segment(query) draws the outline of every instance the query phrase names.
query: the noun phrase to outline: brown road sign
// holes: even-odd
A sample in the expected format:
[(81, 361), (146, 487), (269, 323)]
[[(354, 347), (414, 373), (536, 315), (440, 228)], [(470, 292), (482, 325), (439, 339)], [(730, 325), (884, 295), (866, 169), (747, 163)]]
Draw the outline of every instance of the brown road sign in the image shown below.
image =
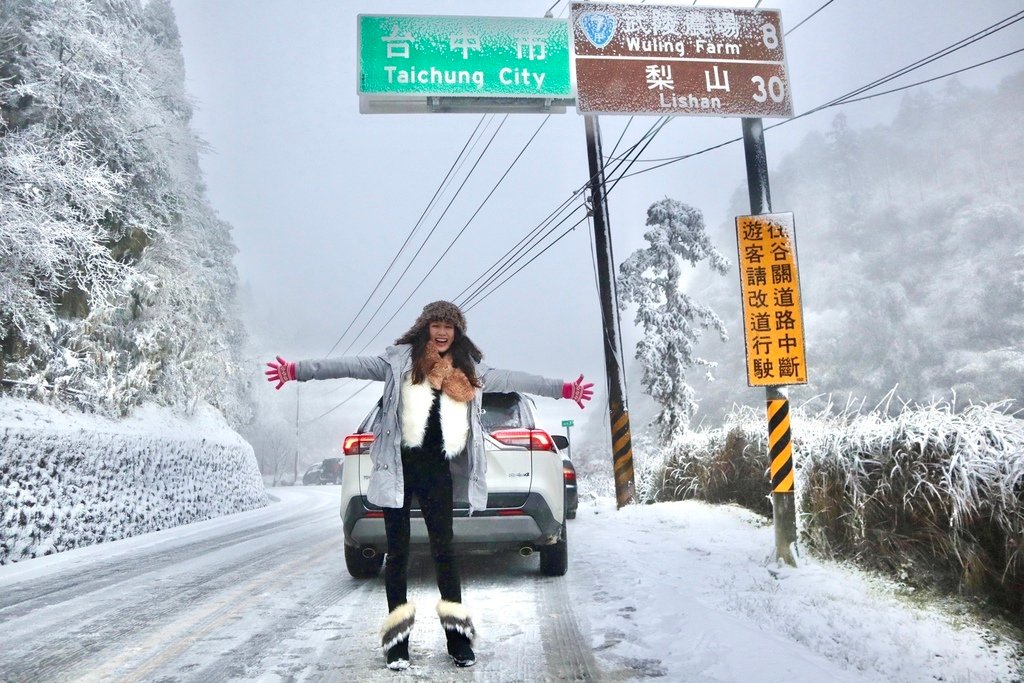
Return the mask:
[(807, 383), (807, 373), (799, 280), (797, 265), (794, 216), (791, 212), (737, 217), (736, 224), (748, 381), (749, 386), (774, 386)]
[(780, 13), (776, 10), (667, 6), (586, 2), (572, 3), (572, 23), (577, 89), (577, 112), (582, 113), (788, 117), (794, 114), (786, 66)]

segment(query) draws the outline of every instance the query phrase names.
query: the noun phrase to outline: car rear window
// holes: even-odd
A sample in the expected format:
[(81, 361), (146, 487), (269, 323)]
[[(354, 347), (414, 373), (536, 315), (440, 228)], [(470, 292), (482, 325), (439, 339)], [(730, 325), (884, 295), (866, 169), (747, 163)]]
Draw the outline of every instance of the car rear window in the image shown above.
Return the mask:
[(481, 424), (485, 431), (490, 432), (500, 429), (515, 428), (534, 428), (534, 423), (531, 409), (522, 395), (515, 393), (496, 393), (488, 392), (483, 395), (482, 406)]

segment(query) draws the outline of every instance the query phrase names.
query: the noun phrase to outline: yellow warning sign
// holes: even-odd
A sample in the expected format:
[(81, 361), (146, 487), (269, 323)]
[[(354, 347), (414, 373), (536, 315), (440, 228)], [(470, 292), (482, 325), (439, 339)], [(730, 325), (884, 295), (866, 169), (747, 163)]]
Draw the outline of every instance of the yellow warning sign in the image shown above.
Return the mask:
[(736, 217), (739, 271), (742, 299), (748, 382), (749, 386), (769, 386), (807, 383), (802, 311), (796, 253), (794, 216), (791, 212)]

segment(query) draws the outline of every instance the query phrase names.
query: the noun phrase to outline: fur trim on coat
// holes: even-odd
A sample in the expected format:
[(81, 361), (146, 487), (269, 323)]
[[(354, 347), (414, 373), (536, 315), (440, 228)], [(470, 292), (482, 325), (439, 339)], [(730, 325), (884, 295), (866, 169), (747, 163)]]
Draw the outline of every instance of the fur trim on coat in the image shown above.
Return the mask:
[(404, 603), (390, 612), (383, 624), (380, 631), (382, 647), (386, 651), (398, 643), (409, 638), (415, 619), (415, 605), (411, 603)]
[(476, 637), (476, 632), (469, 612), (462, 603), (453, 602), (441, 599), (437, 604), (436, 610), (441, 622), (443, 628), (447, 631), (454, 631), (460, 633), (471, 641)]
[[(408, 375), (402, 383), (401, 419), (402, 445), (406, 447), (418, 447), (422, 445), (434, 397), (431, 385), (427, 382), (416, 385), (412, 384)], [(443, 392), (440, 397), (439, 413), (441, 426), (443, 448), (446, 458), (450, 460), (455, 457), (465, 449), (469, 433), (468, 402), (455, 401)]]

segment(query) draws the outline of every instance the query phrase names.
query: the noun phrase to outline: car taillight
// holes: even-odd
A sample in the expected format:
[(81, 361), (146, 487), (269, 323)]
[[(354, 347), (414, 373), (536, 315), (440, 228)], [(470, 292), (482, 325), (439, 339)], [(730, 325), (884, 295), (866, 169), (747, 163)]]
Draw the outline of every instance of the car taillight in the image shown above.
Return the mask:
[(563, 478), (565, 483), (575, 483), (576, 479), (576, 475), (575, 471), (571, 468), (563, 466)]
[(490, 436), (504, 445), (524, 447), (532, 450), (555, 451), (555, 446), (549, 434), (543, 430), (537, 429), (509, 429), (495, 431)]
[(360, 434), (353, 434), (345, 437), (343, 444), (343, 451), (346, 456), (363, 454), (369, 452), (370, 446), (376, 437), (371, 433), (362, 433)]

